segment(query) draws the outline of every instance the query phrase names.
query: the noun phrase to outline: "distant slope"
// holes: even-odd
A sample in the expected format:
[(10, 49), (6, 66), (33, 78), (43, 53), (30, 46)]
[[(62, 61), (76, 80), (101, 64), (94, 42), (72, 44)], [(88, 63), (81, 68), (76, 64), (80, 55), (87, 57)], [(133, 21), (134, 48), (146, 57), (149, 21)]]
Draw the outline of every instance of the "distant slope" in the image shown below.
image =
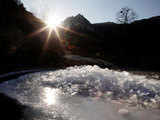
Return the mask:
[[(76, 46), (75, 49), (71, 49), (73, 53), (87, 56), (96, 56), (108, 60), (120, 66), (125, 67), (134, 67), (148, 69), (160, 69), (160, 57), (159, 50), (160, 52), (159, 41), (160, 16), (156, 16), (158, 17), (154, 17), (147, 19), (139, 20), (134, 22), (130, 24), (118, 24), (110, 22), (102, 23), (90, 24), (90, 23), (83, 25), (85, 24), (79, 24), (79, 26), (70, 27), (72, 30), (77, 32), (82, 33), (86, 36), (85, 37), (81, 37), (78, 35), (71, 35), (68, 40), (68, 44), (69, 43)], [(74, 24), (78, 21), (77, 20), (74, 21), (76, 22), (70, 25)], [(78, 22), (79, 23), (84, 23), (85, 18), (84, 21), (82, 22)], [(80, 30), (79, 31), (80, 28), (84, 28)], [(74, 17), (71, 18), (74, 19)], [(86, 29), (89, 28), (91, 29)], [(68, 32), (66, 35), (67, 36)]]

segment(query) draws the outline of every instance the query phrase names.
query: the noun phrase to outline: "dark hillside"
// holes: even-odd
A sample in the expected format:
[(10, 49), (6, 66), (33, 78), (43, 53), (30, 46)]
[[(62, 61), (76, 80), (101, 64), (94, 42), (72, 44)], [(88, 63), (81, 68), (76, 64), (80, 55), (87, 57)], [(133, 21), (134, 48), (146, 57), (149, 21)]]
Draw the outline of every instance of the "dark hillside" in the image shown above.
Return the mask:
[(122, 67), (127, 68), (151, 69), (160, 69), (160, 62), (159, 64), (160, 59), (159, 50), (160, 52), (159, 43), (159, 36), (160, 20), (160, 16), (136, 21), (130, 24), (117, 24), (110, 22), (93, 24), (89, 23), (84, 25), (77, 21), (74, 23), (70, 23), (71, 25), (76, 24), (80, 24), (81, 28), (83, 28), (83, 30), (76, 30), (80, 27), (71, 27), (72, 30), (86, 35), (83, 38), (78, 35), (70, 36), (70, 39), (68, 39), (68, 44), (69, 42), (72, 46), (76, 45), (75, 46), (72, 50), (73, 54), (78, 54), (86, 56), (96, 56), (99, 58), (101, 58), (111, 62)]
[(4, 71), (4, 69), (9, 69), (13, 67), (13, 69), (19, 66), (46, 66), (51, 65), (55, 66), (58, 64), (55, 62), (59, 61), (60, 55), (62, 55), (63, 51), (60, 47), (59, 40), (58, 42), (57, 38), (52, 36), (49, 41), (49, 42), (45, 48), (44, 47), (48, 35), (48, 31), (46, 28), (44, 31), (38, 32), (39, 31), (45, 27), (45, 25), (41, 20), (37, 18), (31, 13), (25, 10), (24, 6), (22, 5), (20, 1), (16, 0), (2, 0), (4, 1), (0, 1), (0, 27), (1, 25), (0, 34), (0, 51), (1, 57), (0, 62), (2, 69), (0, 70)]
[(60, 28), (62, 27), (57, 28), (61, 42), (53, 30), (51, 36), (48, 41), (47, 39), (50, 29), (43, 29), (47, 26), (41, 20), (37, 18), (31, 13), (25, 10), (23, 4), (18, 0), (7, 0), (3, 1), (0, 1), (0, 27), (1, 25), (0, 34), (0, 51), (1, 57), (0, 59), (1, 71), (6, 71), (17, 68), (21, 67), (30, 66), (31, 68), (37, 66), (39, 67), (44, 66), (62, 66), (66, 64), (63, 60), (64, 53), (76, 54), (78, 55), (102, 59), (114, 64), (122, 68), (128, 68), (149, 69), (160, 70), (159, 39), (160, 17), (154, 17), (147, 19), (139, 20), (134, 22), (130, 24), (118, 24), (110, 22), (103, 23), (91, 24), (84, 16), (80, 14), (67, 18), (61, 25), (66, 29)]

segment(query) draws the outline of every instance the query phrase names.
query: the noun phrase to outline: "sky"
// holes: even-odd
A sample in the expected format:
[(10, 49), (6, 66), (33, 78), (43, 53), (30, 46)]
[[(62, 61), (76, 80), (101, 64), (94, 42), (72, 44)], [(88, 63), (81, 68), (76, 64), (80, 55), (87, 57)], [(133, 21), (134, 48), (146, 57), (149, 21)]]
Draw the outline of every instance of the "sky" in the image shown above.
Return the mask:
[(53, 16), (54, 15), (57, 20), (63, 20), (67, 17), (74, 16), (78, 14), (79, 13), (85, 16), (91, 23), (110, 22), (116, 22), (116, 14), (120, 9), (121, 8), (127, 6), (130, 8), (132, 8), (138, 14), (138, 18), (140, 19), (147, 18), (154, 16), (160, 16), (160, 0), (22, 0), (23, 3), (27, 10), (30, 11), (36, 16), (44, 20), (47, 16), (51, 15)]

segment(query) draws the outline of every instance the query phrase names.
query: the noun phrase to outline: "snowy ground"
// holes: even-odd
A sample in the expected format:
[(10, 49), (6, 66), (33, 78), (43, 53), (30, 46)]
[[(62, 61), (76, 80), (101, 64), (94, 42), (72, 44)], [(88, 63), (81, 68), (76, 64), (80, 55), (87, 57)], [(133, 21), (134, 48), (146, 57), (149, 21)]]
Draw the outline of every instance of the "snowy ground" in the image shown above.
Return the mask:
[(73, 67), (70, 67), (66, 69), (45, 72), (41, 72), (25, 75), (13, 80), (0, 84), (0, 92), (4, 93), (20, 101), (21, 103), (32, 107), (32, 110), (27, 110), (24, 115), (30, 120), (34, 119), (35, 120), (83, 120), (142, 120), (146, 119), (159, 120), (160, 118), (160, 110), (158, 110), (160, 102), (160, 82), (154, 79), (149, 79), (144, 76), (134, 75), (127, 72), (120, 72), (114, 71), (107, 69), (103, 69), (97, 66), (77, 66)]

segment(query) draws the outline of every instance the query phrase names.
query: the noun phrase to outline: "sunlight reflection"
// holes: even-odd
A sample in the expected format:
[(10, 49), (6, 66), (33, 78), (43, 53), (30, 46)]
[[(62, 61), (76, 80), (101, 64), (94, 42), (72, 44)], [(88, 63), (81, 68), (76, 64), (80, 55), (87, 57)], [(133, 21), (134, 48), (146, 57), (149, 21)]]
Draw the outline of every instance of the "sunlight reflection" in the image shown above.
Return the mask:
[(55, 89), (49, 88), (48, 87), (44, 89), (44, 93), (45, 99), (44, 97), (44, 102), (48, 104), (46, 105), (53, 105), (57, 103), (58, 94), (59, 90), (57, 89)]

